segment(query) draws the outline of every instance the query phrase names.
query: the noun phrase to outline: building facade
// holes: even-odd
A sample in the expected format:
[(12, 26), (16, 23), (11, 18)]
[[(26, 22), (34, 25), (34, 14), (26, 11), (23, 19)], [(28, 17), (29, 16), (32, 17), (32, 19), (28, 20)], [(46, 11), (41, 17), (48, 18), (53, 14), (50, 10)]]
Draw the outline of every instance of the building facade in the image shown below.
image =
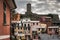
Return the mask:
[(48, 30), (48, 34), (52, 35), (57, 34), (58, 36), (59, 32), (59, 26), (49, 26), (47, 32)]
[[(40, 22), (38, 21), (34, 21), (29, 18), (24, 18), (22, 21), (25, 32), (26, 40), (29, 40), (27, 39), (32, 40), (30, 39), (34, 40), (35, 38), (35, 40), (39, 38), (36, 37), (38, 37), (37, 33), (39, 28), (40, 28)], [(34, 35), (34, 33), (35, 33), (35, 34)]]
[(14, 13), (16, 14), (10, 14), (12, 15), (11, 19), (12, 17), (11, 21), (20, 21), (20, 14), (18, 13)]
[(11, 11), (12, 10), (16, 8), (15, 1), (13, 0), (14, 1), (10, 0), (0, 0), (0, 38), (1, 36), (0, 40), (10, 40), (10, 17), (11, 13), (10, 15)]
[[(20, 38), (16, 38), (18, 37), (20, 28), (18, 27), (21, 27), (20, 15), (19, 13), (15, 13), (17, 14), (12, 14), (11, 21), (11, 40), (15, 40)], [(12, 38), (12, 36), (13, 36), (13, 37)]]

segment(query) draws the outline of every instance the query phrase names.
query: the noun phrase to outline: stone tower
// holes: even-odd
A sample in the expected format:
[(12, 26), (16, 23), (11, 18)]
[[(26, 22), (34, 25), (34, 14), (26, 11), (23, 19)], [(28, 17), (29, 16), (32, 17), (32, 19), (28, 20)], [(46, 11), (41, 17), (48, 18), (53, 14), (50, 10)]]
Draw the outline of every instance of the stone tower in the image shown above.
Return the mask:
[(29, 2), (27, 5), (27, 12), (31, 12), (31, 4)]
[(26, 7), (27, 10), (25, 14), (28, 15), (30, 15), (32, 13), (31, 10), (31, 4), (29, 2), (27, 5), (27, 9)]

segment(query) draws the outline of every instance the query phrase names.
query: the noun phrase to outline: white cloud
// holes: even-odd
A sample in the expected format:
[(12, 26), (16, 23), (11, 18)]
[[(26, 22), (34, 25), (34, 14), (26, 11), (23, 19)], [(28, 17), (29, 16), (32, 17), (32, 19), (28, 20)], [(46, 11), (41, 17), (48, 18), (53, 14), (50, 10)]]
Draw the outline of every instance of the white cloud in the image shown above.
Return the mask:
[(32, 3), (31, 6), (36, 7), (36, 3)]
[(46, 3), (43, 1), (37, 1), (38, 5), (40, 3)]
[(26, 10), (27, 9), (20, 8), (22, 9), (16, 10), (16, 11), (21, 14), (25, 14)]
[(33, 1), (39, 1), (37, 0), (30, 0)]
[(17, 1), (31, 1), (29, 0), (14, 0)]

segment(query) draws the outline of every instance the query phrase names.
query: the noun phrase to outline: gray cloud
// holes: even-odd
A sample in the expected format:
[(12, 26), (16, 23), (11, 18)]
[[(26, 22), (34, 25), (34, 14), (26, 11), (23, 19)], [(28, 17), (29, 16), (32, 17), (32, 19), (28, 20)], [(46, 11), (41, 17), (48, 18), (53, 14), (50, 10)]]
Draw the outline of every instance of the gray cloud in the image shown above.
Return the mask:
[[(32, 12), (40, 13), (43, 12), (46, 14), (49, 13), (60, 13), (60, 3), (59, 5), (60, 2), (57, 1), (60, 1), (60, 0), (15, 0), (17, 5), (17, 9), (16, 10), (20, 13), (24, 13), (26, 10), (26, 5), (27, 3), (31, 3), (32, 7)], [(22, 12), (21, 10), (22, 8)], [(25, 11), (24, 12), (24, 10), (25, 10)]]
[(60, 2), (60, 0), (55, 0), (58, 2)]

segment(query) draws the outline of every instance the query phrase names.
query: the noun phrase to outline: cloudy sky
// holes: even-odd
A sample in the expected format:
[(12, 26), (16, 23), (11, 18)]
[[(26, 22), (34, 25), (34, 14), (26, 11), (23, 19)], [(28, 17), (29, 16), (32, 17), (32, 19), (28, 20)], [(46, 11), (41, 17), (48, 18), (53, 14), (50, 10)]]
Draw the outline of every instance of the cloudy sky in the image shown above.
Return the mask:
[(26, 10), (26, 5), (27, 3), (31, 3), (32, 9), (33, 14), (34, 13), (41, 14), (46, 14), (50, 13), (59, 14), (60, 12), (60, 0), (14, 0), (16, 1), (17, 9), (16, 10), (18, 13), (25, 14)]

